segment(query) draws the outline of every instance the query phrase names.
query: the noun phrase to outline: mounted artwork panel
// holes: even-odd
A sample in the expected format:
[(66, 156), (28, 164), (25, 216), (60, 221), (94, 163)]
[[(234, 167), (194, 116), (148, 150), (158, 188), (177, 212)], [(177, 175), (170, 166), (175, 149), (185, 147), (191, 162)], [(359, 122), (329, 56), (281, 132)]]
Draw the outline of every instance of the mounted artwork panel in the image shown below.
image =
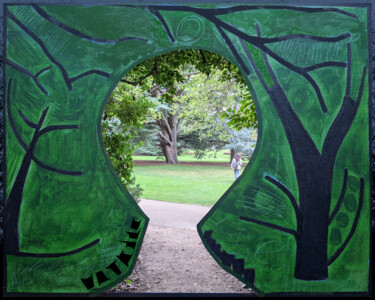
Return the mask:
[(191, 1), (58, 1), (15, 1), (3, 1), (1, 131), (2, 196), (4, 204), (4, 270), (6, 293), (69, 294), (101, 293), (127, 278), (134, 267), (148, 223), (148, 218), (121, 184), (105, 153), (101, 136), (101, 115), (109, 96), (122, 77), (137, 64), (151, 57), (181, 49), (204, 49), (222, 55), (240, 69), (253, 95), (259, 122), (259, 140), (254, 154), (243, 174), (221, 198), (197, 226), (205, 247), (223, 268), (262, 295), (334, 294), (367, 295), (371, 289), (370, 225), (371, 175), (370, 123), (371, 111), (371, 27), (373, 15), (371, 1), (259, 1), (209, 1), (202, 3)]

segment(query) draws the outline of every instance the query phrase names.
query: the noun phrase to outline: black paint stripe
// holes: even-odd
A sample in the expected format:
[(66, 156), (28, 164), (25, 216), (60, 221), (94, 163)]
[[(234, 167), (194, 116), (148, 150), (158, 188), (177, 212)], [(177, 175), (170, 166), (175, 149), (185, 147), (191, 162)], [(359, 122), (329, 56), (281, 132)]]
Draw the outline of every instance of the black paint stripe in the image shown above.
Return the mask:
[(113, 262), (113, 263), (106, 267), (106, 269), (111, 269), (116, 275), (120, 275), (121, 274), (121, 270), (119, 268), (116, 264), (116, 261)]
[(305, 72), (309, 72), (320, 68), (327, 67), (340, 67), (345, 68), (347, 65), (348, 64), (344, 62), (332, 61), (327, 61), (329, 62), (325, 62), (314, 65), (307, 67), (301, 69)]
[(37, 42), (43, 51), (50, 60), (52, 62), (59, 68), (63, 76), (65, 82), (70, 92), (72, 89), (71, 83), (70, 81), (67, 73), (65, 69), (62, 65), (62, 64), (57, 61), (49, 52), (43, 42), (31, 31), (16, 18), (12, 13), (8, 12), (8, 14), (9, 18), (13, 21), (26, 33), (34, 40)]
[(362, 97), (362, 95), (364, 88), (365, 76), (367, 71), (367, 67), (365, 65), (363, 68), (361, 82), (359, 90), (356, 101), (357, 105), (359, 106), (360, 101)]
[(283, 192), (289, 198), (291, 203), (293, 206), (295, 213), (298, 219), (302, 214), (301, 213), (301, 211), (292, 193), (288, 190), (286, 186), (285, 186), (275, 179), (267, 175), (265, 178), (267, 180), (273, 184)]
[(35, 76), (36, 77), (40, 76), (42, 73), (50, 69), (52, 67), (50, 66), (49, 66), (45, 68), (36, 73)]
[(53, 257), (59, 257), (66, 256), (78, 253), (91, 247), (101, 242), (101, 239), (98, 239), (84, 246), (68, 252), (58, 253), (37, 253), (19, 252), (14, 254), (10, 254), (13, 255), (21, 257), (38, 257), (42, 258)]
[(149, 10), (162, 24), (171, 42), (175, 42), (175, 40), (165, 20), (158, 10), (150, 8)]
[(35, 129), (35, 127), (36, 129), (38, 125), (35, 123), (31, 121), (25, 116), (21, 110), (19, 110), (19, 114), (25, 123), (30, 127)]
[(39, 136), (39, 137), (46, 133), (51, 132), (49, 131), (63, 130), (72, 129), (76, 129), (79, 127), (76, 125), (54, 125), (46, 127), (40, 131)]
[(349, 42), (347, 45), (347, 72), (346, 87), (346, 91), (345, 93), (346, 97), (350, 97), (351, 83), (351, 65), (352, 67), (351, 60), (351, 46)]
[(331, 12), (342, 14), (355, 19), (359, 19), (359, 17), (349, 12), (340, 9), (334, 8), (315, 8), (303, 7), (281, 6), (263, 6), (259, 5), (255, 6), (246, 6), (242, 5), (244, 6), (240, 6), (225, 8), (212, 9), (213, 13), (213, 14), (218, 15), (231, 13), (236, 12), (251, 10), (261, 10), (265, 9), (267, 10), (271, 9), (278, 10), (285, 10), (300, 11), (308, 13)]
[(89, 276), (91, 277), (85, 278), (81, 278), (81, 280), (87, 289), (89, 290), (94, 287), (94, 282), (93, 275)]
[(90, 70), (74, 77), (70, 78), (70, 81), (73, 82), (83, 77), (91, 74), (95, 74), (100, 75), (105, 77), (109, 77), (110, 75), (110, 74), (103, 71), (97, 70), (93, 69), (95, 70)]
[(351, 229), (345, 241), (344, 242), (331, 258), (329, 258), (328, 262), (328, 266), (332, 264), (340, 255), (346, 247), (350, 241), (356, 230), (358, 223), (363, 203), (364, 189), (364, 180), (362, 177), (360, 180), (360, 190), (359, 201), (357, 210), (355, 218)]
[(320, 105), (322, 112), (326, 114), (328, 112), (327, 107), (325, 103), (324, 99), (319, 87), (315, 81), (309, 74), (305, 73), (306, 74), (302, 74), (308, 81), (311, 85), (315, 91), (316, 95), (318, 99), (318, 101)]
[(149, 40), (143, 38), (137, 37), (125, 37), (117, 39), (112, 40), (110, 39), (101, 39), (92, 37), (81, 32), (61, 22), (49, 15), (42, 9), (37, 5), (35, 4), (30, 5), (35, 9), (38, 14), (61, 29), (72, 34), (89, 41), (92, 42), (104, 44), (116, 44), (114, 43), (130, 40), (136, 40), (147, 43), (148, 41)]
[(269, 92), (269, 88), (266, 83), (263, 77), (255, 63), (243, 39), (240, 39), (241, 44), (244, 50), (246, 55), (250, 62), (262, 85), (267, 92)]
[(348, 170), (349, 169), (345, 168), (344, 173), (344, 178), (342, 187), (340, 195), (335, 207), (330, 217), (329, 218), (329, 223), (330, 225), (338, 212), (344, 200), (344, 198), (346, 191), (348, 175)]
[(70, 171), (58, 169), (54, 168), (43, 163), (34, 156), (33, 155), (32, 159), (36, 164), (45, 169), (49, 171), (50, 171), (61, 174), (66, 175), (77, 176), (81, 176), (83, 173), (79, 171)]
[(239, 219), (249, 222), (257, 224), (271, 228), (283, 232), (290, 234), (291, 234), (294, 236), (296, 236), (296, 231), (289, 229), (276, 225), (265, 222), (250, 218), (242, 216), (240, 216)]
[(268, 38), (262, 37), (261, 40), (262, 43), (272, 43), (284, 41), (292, 39), (297, 39), (297, 38), (314, 40), (316, 41), (330, 43), (334, 43), (345, 39), (350, 37), (351, 35), (350, 33), (346, 33), (335, 37), (326, 37), (318, 36), (303, 34), (293, 34), (282, 36), (272, 38)]
[(212, 9), (203, 9), (191, 7), (184, 6), (170, 5), (151, 5), (145, 6), (123, 5), (118, 6), (126, 6), (136, 8), (140, 7), (142, 8), (147, 7), (151, 7), (155, 8), (159, 10), (174, 11), (201, 11), (203, 10), (209, 12), (214, 15), (228, 14), (229, 13), (250, 10), (269, 9), (267, 10), (273, 9), (278, 10), (287, 10), (300, 11), (308, 13), (331, 12), (342, 14), (355, 19), (358, 19), (359, 17), (349, 12), (340, 9), (334, 8), (315, 8), (305, 7), (283, 6), (252, 6), (248, 6), (244, 5), (240, 6), (224, 8)]
[(224, 32), (222, 28), (219, 26), (217, 26), (217, 28), (219, 32), (222, 36), (227, 45), (244, 71), (245, 71), (246, 75), (250, 75), (250, 71), (242, 59), (231, 41)]
[(131, 225), (131, 229), (137, 230), (139, 228), (141, 221), (142, 220), (137, 221), (133, 218)]
[[(25, 74), (31, 78), (35, 83), (42, 91), (44, 94), (48, 95), (48, 93), (44, 87), (40, 84), (37, 78), (37, 76), (34, 76), (31, 72), (19, 65), (12, 61), (8, 59), (6, 59), (6, 64), (7, 64), (17, 70)], [(44, 70), (37, 72), (40, 73)]]
[(13, 132), (16, 138), (21, 146), (24, 150), (26, 153), (28, 149), (28, 146), (27, 146), (18, 132), (15, 125), (11, 111), (10, 100), (10, 95), (12, 79), (11, 77), (8, 81), (7, 96), (7, 108), (8, 120), (11, 126)]

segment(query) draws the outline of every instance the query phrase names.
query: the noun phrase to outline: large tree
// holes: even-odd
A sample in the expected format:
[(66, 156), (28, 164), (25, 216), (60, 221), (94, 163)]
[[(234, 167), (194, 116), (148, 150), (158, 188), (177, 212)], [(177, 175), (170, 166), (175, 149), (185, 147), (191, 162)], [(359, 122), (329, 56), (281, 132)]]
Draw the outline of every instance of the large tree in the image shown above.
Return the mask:
[[(177, 153), (178, 149), (178, 135), (181, 131), (181, 122), (185, 121), (185, 133), (190, 133), (194, 131), (201, 133), (200, 140), (211, 137), (213, 130), (220, 131), (220, 126), (223, 127), (222, 121), (218, 121), (226, 108), (233, 108), (232, 100), (240, 95), (242, 103), (252, 104), (252, 99), (244, 80), (238, 68), (219, 55), (203, 50), (181, 50), (150, 59), (133, 68), (121, 81), (130, 85), (142, 87), (143, 90), (147, 90), (151, 97), (158, 98), (163, 105), (158, 107), (153, 123), (159, 127), (158, 138), (158, 145), (165, 157), (167, 163), (178, 163)], [(255, 109), (253, 109), (247, 118), (248, 123), (255, 124), (256, 120)], [(204, 101), (213, 106), (202, 109)], [(236, 117), (237, 115), (230, 113), (226, 117)], [(245, 120), (244, 124), (248, 125)]]

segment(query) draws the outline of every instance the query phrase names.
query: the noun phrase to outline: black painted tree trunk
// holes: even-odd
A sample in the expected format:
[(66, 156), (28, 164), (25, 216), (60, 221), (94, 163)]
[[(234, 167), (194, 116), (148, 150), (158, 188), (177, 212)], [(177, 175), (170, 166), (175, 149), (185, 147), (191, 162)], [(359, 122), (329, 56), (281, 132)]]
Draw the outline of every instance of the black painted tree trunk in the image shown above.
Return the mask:
[(333, 173), (333, 164), (326, 165), (322, 159), (317, 158), (305, 163), (310, 165), (309, 170), (298, 170), (299, 176), (298, 175), (299, 197), (301, 216), (297, 223), (296, 242), (297, 247), (295, 273), (296, 279), (309, 280), (320, 280), (328, 278), (328, 255), (327, 257), (328, 241), (329, 217), (331, 198), (331, 180)]
[(19, 228), (18, 223), (23, 192), (29, 168), (33, 159), (33, 154), (37, 141), (39, 137), (40, 130), (43, 123), (46, 115), (48, 111), (47, 107), (43, 112), (38, 124), (35, 124), (34, 132), (32, 140), (27, 150), (16, 178), (6, 203), (5, 208), (6, 232), (4, 239), (7, 246), (7, 251), (10, 253), (15, 253), (19, 252), (20, 248), (19, 241)]
[(25, 150), (25, 155), (22, 162), (5, 205), (5, 210), (4, 210), (6, 226), (4, 239), (6, 246), (6, 254), (17, 254), (21, 253), (20, 249), (19, 228), (19, 221), (21, 206), (23, 198), (23, 193), (31, 163), (32, 162), (36, 163), (39, 167), (46, 169), (49, 171), (66, 175), (77, 176), (81, 176), (83, 172), (77, 171), (72, 171), (57, 169), (41, 162), (34, 155), (34, 151), (39, 138), (43, 135), (51, 131), (71, 129), (77, 129), (78, 125), (53, 125), (42, 128), (44, 122), (49, 109), (47, 106), (43, 111), (38, 123), (35, 123), (30, 120), (23, 114), (21, 110), (18, 111), (22, 120), (24, 121), (26, 125), (33, 129), (34, 131), (30, 144), (28, 145), (24, 142), (15, 125), (12, 114), (10, 98), (12, 83), (12, 79), (9, 79), (8, 83), (7, 98), (7, 114), (10, 126), (21, 147)]
[(364, 67), (360, 90), (356, 101), (350, 98), (348, 88), (340, 109), (326, 136), (321, 153), (316, 147), (313, 141), (292, 108), (284, 92), (278, 83), (267, 90), (282, 123), (291, 149), (299, 188), (299, 207), (295, 207), (297, 222), (297, 228), (295, 236), (297, 248), (295, 272), (295, 278), (303, 280), (323, 280), (328, 278), (328, 232), (330, 220), (332, 179), (336, 156), (355, 117), (361, 100), (366, 69)]
[(17, 177), (15, 181), (5, 207), (5, 215), (6, 233), (4, 237), (5, 243), (7, 246), (7, 253), (15, 253), (19, 252), (19, 232), (18, 221), (19, 217), (23, 191), (27, 175), (31, 162), (31, 157), (29, 153), (27, 153), (23, 161)]

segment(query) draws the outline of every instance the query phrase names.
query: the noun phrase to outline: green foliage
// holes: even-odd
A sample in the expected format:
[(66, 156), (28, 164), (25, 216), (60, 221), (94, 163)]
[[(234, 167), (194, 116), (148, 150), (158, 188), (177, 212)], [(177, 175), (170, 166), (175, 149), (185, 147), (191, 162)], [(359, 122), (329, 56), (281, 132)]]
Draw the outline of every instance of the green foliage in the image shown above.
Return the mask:
[(141, 143), (133, 140), (136, 130), (141, 128), (146, 119), (146, 115), (148, 111), (154, 104), (147, 99), (145, 92), (139, 87), (134, 87), (120, 83), (113, 92), (104, 110), (102, 124), (102, 134), (105, 149), (111, 162), (118, 174), (122, 182), (127, 188), (135, 200), (140, 197), (142, 190), (139, 185), (135, 183), (135, 178), (132, 176), (133, 172), (134, 163), (132, 158), (132, 154)]
[(239, 130), (233, 130), (229, 128), (228, 127), (228, 131), (231, 135), (231, 137), (229, 138), (227, 147), (234, 150), (234, 152), (241, 152), (242, 154), (242, 160), (249, 160), (253, 153), (257, 140), (258, 134), (257, 129), (243, 127)]
[[(163, 153), (155, 147), (159, 140), (155, 136), (158, 127), (160, 131), (176, 125), (178, 136), (178, 150), (187, 149), (194, 149), (197, 157), (203, 158), (206, 152), (213, 149), (219, 150), (229, 143), (233, 131), (228, 128), (226, 119), (222, 118), (222, 114), (228, 109), (232, 111), (242, 101), (252, 101), (251, 96), (246, 86), (240, 79), (237, 68), (230, 64), (229, 69), (232, 73), (228, 72), (228, 63), (220, 66), (209, 65), (209, 68), (204, 68), (198, 56), (196, 63), (186, 58), (190, 58), (188, 49), (185, 57), (180, 61), (181, 65), (177, 65), (176, 61), (177, 57), (181, 58), (183, 51), (162, 56), (162, 64), (156, 57), (153, 61), (165, 67), (165, 61), (172, 61), (171, 65), (175, 70), (176, 78), (170, 78), (163, 87), (159, 85), (160, 76), (155, 74), (149, 76), (150, 72), (140, 77), (146, 85), (152, 81), (153, 85), (149, 90), (153, 101), (161, 101), (150, 111), (146, 130), (140, 130), (136, 140), (145, 143), (138, 149), (139, 153), (159, 155)], [(203, 57), (216, 58), (218, 62), (223, 60), (215, 54), (209, 53)], [(143, 64), (137, 67), (139, 71), (146, 72), (147, 68)], [(168, 124), (172, 115), (175, 120), (175, 124)], [(169, 85), (173, 85), (174, 95)], [(192, 53), (201, 55), (198, 50)], [(135, 84), (136, 81), (127, 81)]]
[[(189, 49), (187, 50), (180, 50), (158, 56), (143, 62), (131, 70), (122, 81), (135, 86), (143, 86), (144, 90), (153, 87), (163, 88), (166, 91), (162, 94), (161, 99), (166, 102), (171, 102), (178, 90), (178, 83), (184, 82), (185, 78), (184, 74), (190, 70), (186, 66), (194, 66), (194, 70), (208, 76), (219, 68), (223, 70), (223, 81), (234, 79), (239, 82), (245, 84), (243, 77), (237, 68), (220, 55), (204, 50)], [(146, 80), (151, 78), (151, 82)]]
[(243, 128), (248, 128), (246, 129), (254, 128), (258, 128), (258, 123), (256, 114), (255, 105), (252, 99), (251, 94), (247, 91), (244, 96), (240, 102), (240, 108), (237, 110), (229, 108), (222, 113), (222, 118), (226, 118), (229, 119), (228, 124), (232, 129), (239, 130)]
[(139, 129), (135, 135), (133, 139), (133, 140), (136, 144), (141, 145), (136, 149), (136, 153), (140, 154), (158, 156), (162, 156), (163, 154), (161, 150), (156, 146), (157, 142), (157, 138), (156, 133), (160, 131), (157, 125), (149, 123), (145, 124), (144, 123), (144, 127)]
[(228, 108), (234, 108), (241, 95), (240, 85), (233, 79), (225, 81), (221, 80), (225, 71), (218, 69), (208, 76), (201, 74), (191, 75), (182, 87), (184, 91), (175, 101), (174, 108), (178, 113), (178, 117), (183, 119), (183, 133), (187, 134), (197, 131), (200, 133), (199, 141), (212, 138), (215, 134), (222, 142), (230, 137), (225, 130), (225, 122), (222, 121), (220, 115)]
[[(250, 92), (244, 79), (238, 68), (221, 56), (205, 50), (187, 49), (189, 50), (180, 50), (158, 56), (143, 62), (131, 70), (122, 81), (137, 86), (141, 86), (143, 90), (148, 90), (155, 93), (157, 89), (164, 91), (159, 95), (162, 102), (173, 102), (176, 95), (180, 88), (179, 84), (186, 82), (186, 74), (191, 73), (200, 73), (206, 75), (209, 79), (210, 83), (206, 83), (209, 88), (212, 83), (218, 86), (226, 87), (229, 85), (236, 85), (237, 97), (240, 101), (240, 110), (236, 111), (232, 108), (223, 112), (222, 117), (229, 119), (228, 125), (237, 130), (250, 127), (257, 128), (257, 120), (255, 108)], [(203, 89), (206, 87), (201, 85), (197, 88)], [(198, 79), (194, 78), (190, 86)]]
[[(250, 93), (242, 76), (237, 68), (219, 55), (204, 50), (180, 50), (153, 58), (143, 62), (131, 70), (121, 81), (112, 94), (104, 111), (102, 129), (104, 144), (108, 155), (121, 180), (136, 199), (142, 191), (135, 183), (133, 172), (134, 163), (131, 155), (135, 152), (151, 155), (162, 155), (163, 153), (156, 145), (158, 140), (156, 135), (160, 130), (160, 124), (166, 124), (168, 117), (174, 114), (181, 125), (178, 137), (178, 148), (180, 152), (184, 149), (194, 149), (196, 157), (203, 158), (207, 151), (221, 149), (229, 143), (233, 143), (233, 132), (228, 125), (235, 130), (257, 126), (255, 108)], [(237, 137), (236, 151), (239, 142)], [(245, 151), (243, 146), (239, 151)]]

